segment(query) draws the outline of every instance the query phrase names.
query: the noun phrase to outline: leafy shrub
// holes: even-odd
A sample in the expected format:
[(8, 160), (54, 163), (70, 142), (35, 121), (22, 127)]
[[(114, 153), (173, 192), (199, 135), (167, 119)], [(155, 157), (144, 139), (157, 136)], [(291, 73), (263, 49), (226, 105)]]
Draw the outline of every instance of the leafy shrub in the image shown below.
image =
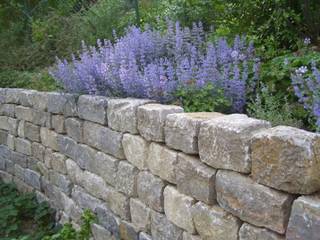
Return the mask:
[(273, 94), (271, 90), (266, 86), (262, 86), (260, 91), (252, 100), (248, 105), (247, 110), (249, 115), (255, 118), (266, 120), (271, 122), (273, 126), (282, 125), (287, 125), (295, 127), (303, 127), (303, 122), (295, 118), (292, 106), (289, 105), (287, 98), (280, 93)]
[(136, 27), (129, 27), (124, 36), (120, 38), (113, 44), (109, 41), (98, 41), (97, 48), (84, 45), (81, 53), (70, 62), (58, 59), (56, 65), (51, 71), (52, 76), (68, 91), (111, 96), (134, 97), (155, 99), (163, 102), (172, 101), (176, 90), (181, 87), (201, 88), (210, 83), (216, 88), (222, 89), (227, 99), (231, 102), (233, 111), (243, 111), (247, 92), (252, 85), (248, 85), (249, 79), (256, 79), (257, 75), (259, 62), (253, 55), (253, 48), (252, 44), (247, 45), (245, 39), (236, 36), (233, 46), (229, 46), (226, 40), (221, 38), (215, 43), (207, 43), (201, 23), (193, 25), (192, 29), (181, 27), (179, 23), (168, 22), (167, 29), (164, 33), (148, 27), (144, 31)]
[(302, 103), (305, 109), (309, 111), (315, 123), (313, 125), (316, 130), (320, 132), (320, 72), (314, 63), (310, 72), (307, 66), (303, 66), (297, 69), (295, 73), (292, 76), (292, 83), (295, 93), (298, 98), (300, 103)]

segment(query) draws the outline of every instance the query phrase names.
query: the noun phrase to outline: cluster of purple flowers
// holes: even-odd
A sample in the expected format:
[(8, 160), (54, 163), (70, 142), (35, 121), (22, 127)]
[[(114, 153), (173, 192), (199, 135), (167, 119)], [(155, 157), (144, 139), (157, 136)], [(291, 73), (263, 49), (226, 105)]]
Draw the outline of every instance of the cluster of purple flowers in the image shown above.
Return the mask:
[(89, 47), (84, 44), (80, 53), (70, 61), (57, 59), (57, 63), (50, 71), (51, 75), (69, 92), (84, 93), (111, 96), (145, 98), (154, 99), (164, 103), (173, 100), (175, 91), (180, 87), (191, 87), (201, 88), (207, 84), (212, 84), (216, 87), (223, 90), (226, 98), (230, 99), (234, 111), (242, 112), (246, 101), (246, 93), (248, 89), (249, 74), (251, 79), (258, 79), (259, 60), (254, 57), (253, 44), (247, 44), (245, 40), (237, 36), (231, 47), (223, 37), (213, 43), (208, 42), (201, 23), (193, 24), (193, 28), (181, 27), (179, 23), (168, 22), (165, 33), (146, 26), (143, 30), (137, 27), (129, 27), (123, 37), (117, 38), (114, 43), (108, 40), (98, 41), (96, 47)]
[(311, 73), (306, 66), (299, 67), (291, 77), (293, 86), (295, 93), (299, 100), (299, 102), (303, 104), (305, 109), (309, 110), (316, 119), (316, 124), (318, 132), (320, 129), (320, 71), (316, 66), (313, 62), (311, 69)]

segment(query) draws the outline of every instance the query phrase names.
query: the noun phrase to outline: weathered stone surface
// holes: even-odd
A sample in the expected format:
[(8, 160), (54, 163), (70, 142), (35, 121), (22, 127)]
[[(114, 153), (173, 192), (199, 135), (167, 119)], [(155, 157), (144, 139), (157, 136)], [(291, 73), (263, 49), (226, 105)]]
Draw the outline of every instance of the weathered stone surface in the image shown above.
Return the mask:
[(25, 122), (27, 121), (21, 120), (18, 122), (17, 133), (17, 135), (22, 138), (25, 138), (24, 134), (25, 126)]
[(24, 171), (24, 167), (23, 169), (20, 165), (16, 164), (14, 166), (14, 173), (15, 177), (19, 178), (20, 180), (24, 181), (24, 175), (25, 177)]
[(249, 154), (249, 141), (254, 132), (258, 130), (270, 127), (270, 123), (260, 120), (249, 118), (245, 115), (241, 114), (233, 114), (206, 121), (201, 124), (199, 136), (199, 152), (201, 161), (215, 168), (226, 169), (245, 173), (249, 173), (251, 170), (251, 160)]
[(36, 190), (41, 190), (40, 175), (40, 174), (34, 171), (29, 169), (25, 169), (24, 172), (24, 180), (26, 184), (32, 187), (38, 189)]
[(94, 240), (116, 240), (116, 238), (106, 229), (99, 225), (94, 223), (94, 224), (91, 225), (91, 229)]
[(202, 240), (222, 239), (229, 240), (238, 240), (238, 231), (240, 227), (241, 223), (239, 219), (228, 213), (218, 206), (217, 205), (209, 206), (201, 202), (197, 202), (193, 207), (193, 218), (196, 229)]
[(58, 141), (57, 139), (58, 135), (57, 133), (53, 131), (48, 129), (48, 128), (41, 127), (40, 129), (40, 133), (41, 141), (44, 146), (49, 147), (54, 150), (59, 152)]
[(96, 122), (104, 125), (107, 124), (107, 116), (108, 100), (107, 98), (102, 96), (83, 95), (79, 97), (78, 102), (78, 113), (80, 118), (94, 122)]
[(5, 170), (6, 168), (6, 161), (9, 159), (7, 158), (11, 158), (10, 156), (10, 152), (8, 148), (7, 147), (0, 144), (0, 170)]
[(203, 164), (198, 157), (187, 155), (179, 152), (178, 157), (178, 163), (176, 169), (177, 183), (177, 187), (179, 191), (193, 197), (198, 200), (202, 201), (208, 204), (214, 204), (216, 196), (215, 189), (215, 178), (216, 170), (207, 166), (207, 165)]
[(32, 103), (33, 95), (37, 92), (33, 90), (29, 90), (23, 89), (25, 90), (20, 91), (19, 96), (19, 102), (22, 106), (31, 107), (33, 106), (33, 101)]
[(9, 133), (15, 136), (17, 135), (18, 120), (5, 116), (0, 116), (0, 129), (4, 130), (9, 131)]
[(220, 113), (210, 112), (199, 112), (195, 113), (184, 113), (168, 114), (165, 127), (165, 141), (168, 146), (175, 149), (180, 150), (186, 153), (191, 154), (198, 154), (198, 135), (200, 130), (200, 126), (201, 122), (206, 121), (204, 120), (213, 119), (224, 115)]
[(112, 130), (106, 127), (93, 123), (86, 121), (85, 120), (83, 128), (84, 142), (89, 145), (98, 149), (104, 152), (112, 155), (120, 159), (124, 159), (124, 154), (121, 142), (122, 142), (122, 134), (118, 132)]
[(15, 184), (18, 191), (24, 193), (30, 193), (34, 191), (34, 190), (33, 186), (32, 186), (16, 177), (13, 177), (12, 180), (13, 183)]
[(29, 156), (32, 154), (31, 142), (25, 139), (20, 138), (16, 138), (15, 140), (16, 150), (17, 152), (22, 153)]
[(30, 122), (31, 122), (34, 124), (46, 127), (50, 127), (51, 125), (51, 117), (49, 113), (45, 112), (38, 111), (28, 107), (18, 106), (17, 105), (15, 109), (16, 113), (16, 118), (20, 120), (24, 120)]
[(201, 240), (200, 236), (198, 235), (192, 235), (187, 232), (183, 232), (183, 240)]
[(98, 219), (100, 224), (112, 234), (115, 238), (116, 239), (120, 239), (120, 230), (119, 228), (120, 222), (108, 208), (104, 206), (100, 206), (102, 207), (97, 207), (96, 211)]
[(9, 132), (0, 130), (0, 144), (5, 145), (6, 145), (8, 140), (7, 141), (8, 137), (8, 133)]
[(68, 137), (62, 135), (58, 135), (57, 138), (58, 146), (60, 154), (61, 153), (73, 159), (75, 159), (77, 155), (77, 143), (72, 139)]
[(115, 187), (118, 191), (122, 192), (128, 196), (133, 197), (137, 195), (137, 176), (139, 172), (138, 169), (126, 161), (121, 161), (118, 166), (118, 170), (116, 176), (116, 182)]
[(138, 128), (139, 132), (146, 140), (151, 141), (160, 142), (164, 142), (164, 129), (166, 118), (168, 114), (177, 113), (183, 112), (183, 109), (180, 107), (172, 105), (151, 104), (148, 104), (138, 107), (138, 113), (137, 111), (138, 119)]
[(18, 164), (22, 167), (26, 168), (27, 166), (27, 156), (21, 153), (15, 152), (11, 152), (11, 154), (10, 154), (12, 162)]
[(176, 183), (176, 175), (175, 171), (178, 160), (177, 157), (177, 152), (173, 150), (171, 150), (165, 146), (157, 143), (151, 143), (150, 145), (149, 152), (147, 160), (147, 163), (148, 167), (153, 174), (158, 176), (165, 180), (172, 183)]
[(13, 104), (0, 104), (0, 115), (2, 115), (13, 118), (15, 117), (15, 105)]
[(19, 100), (20, 92), (24, 90), (23, 89), (19, 89), (9, 88), (4, 91), (6, 91), (5, 96), (5, 103), (9, 103), (18, 104), (21, 102)]
[(65, 119), (63, 115), (52, 115), (51, 119), (52, 123), (52, 128), (56, 131), (54, 132), (61, 133), (65, 133), (65, 126), (64, 121)]
[(140, 199), (131, 198), (130, 201), (130, 206), (131, 220), (136, 231), (142, 231), (149, 232), (150, 230), (150, 223), (151, 209), (147, 207), (144, 203), (139, 200)]
[(68, 175), (70, 179), (74, 184), (78, 184), (80, 183), (80, 179), (82, 176), (82, 171), (78, 165), (72, 160), (71, 159), (67, 159), (66, 162), (66, 166)]
[(10, 150), (14, 151), (15, 149), (15, 137), (13, 135), (9, 134), (8, 134), (7, 138), (7, 142), (6, 144)]
[(23, 134), (25, 138), (29, 139), (31, 141), (36, 142), (40, 142), (40, 127), (28, 122), (25, 122), (23, 128), (24, 126), (24, 134)]
[(146, 233), (144, 232), (140, 232), (139, 236), (139, 240), (152, 240), (152, 237)]
[(66, 117), (71, 116), (76, 116), (77, 114), (76, 97), (75, 95), (62, 93), (51, 92), (47, 94), (48, 96), (48, 104), (47, 108), (48, 112), (56, 114), (62, 114)]
[(34, 92), (31, 97), (32, 107), (37, 110), (42, 111), (47, 111), (48, 101), (48, 94), (45, 92), (40, 92), (36, 91), (38, 92)]
[(255, 134), (251, 144), (252, 172), (253, 178), (260, 183), (274, 188), (292, 193), (309, 194), (320, 190), (320, 135), (295, 128), (283, 126), (279, 126)]
[(125, 195), (122, 193), (121, 193), (110, 187), (109, 190), (109, 197), (107, 201), (106, 200), (107, 204), (108, 205), (112, 212), (119, 216), (121, 219), (125, 220), (129, 220), (130, 218), (130, 211), (129, 198)]
[(119, 160), (109, 155), (105, 154), (101, 152), (97, 152), (94, 158), (87, 162), (86, 166), (87, 170), (101, 177), (109, 184), (113, 186), (117, 185), (116, 184), (116, 174), (119, 162)]
[(13, 180), (13, 176), (10, 174), (4, 171), (1, 171), (0, 169), (0, 179), (5, 183), (11, 183)]
[(147, 161), (149, 150), (149, 143), (141, 137), (136, 135), (126, 134), (124, 134), (122, 142), (123, 147), (125, 155), (127, 160), (139, 169), (142, 170), (147, 168)]
[(138, 240), (139, 235), (138, 232), (136, 232), (132, 224), (126, 221), (122, 221), (120, 224), (120, 235), (121, 239), (126, 240)]
[(167, 186), (164, 190), (164, 209), (167, 219), (172, 222), (179, 227), (191, 233), (195, 233), (195, 229), (192, 218), (192, 206), (195, 202), (195, 200), (194, 199), (179, 192), (173, 187), (171, 186)]
[(75, 118), (67, 118), (65, 121), (65, 126), (67, 134), (70, 137), (76, 141), (81, 143), (82, 141), (83, 143), (83, 121), (79, 119)]
[(32, 170), (39, 172), (38, 167), (37, 169), (37, 164), (38, 160), (35, 158), (31, 156), (29, 156), (27, 160), (27, 167)]
[(39, 162), (38, 160), (37, 165), (37, 169), (38, 171), (43, 177), (44, 178), (47, 180), (49, 180), (49, 170), (45, 165), (43, 162)]
[(0, 89), (0, 104), (4, 104), (6, 101), (6, 93), (7, 89), (1, 88)]
[(219, 170), (216, 176), (216, 182), (217, 200), (220, 206), (234, 215), (237, 216), (244, 221), (248, 222), (257, 226), (266, 227), (281, 234), (284, 233), (289, 219), (291, 204), (293, 199), (290, 195), (277, 191), (256, 183), (250, 178), (235, 172)]
[(66, 157), (66, 156), (58, 152), (53, 152), (55, 153), (52, 153), (51, 161), (50, 165), (53, 170), (59, 173), (66, 175), (67, 173), (66, 165), (65, 162), (67, 158)]
[(39, 143), (35, 142), (33, 142), (32, 145), (32, 156), (36, 158), (36, 159), (40, 161), (44, 161), (44, 159), (45, 147)]
[(179, 228), (173, 224), (167, 219), (165, 215), (154, 211), (152, 211), (151, 214), (151, 234), (153, 239), (162, 240), (169, 240), (167, 239), (174, 240), (182, 240), (182, 236), (183, 232), (182, 229)]
[(165, 183), (159, 178), (146, 171), (145, 171), (138, 173), (137, 184), (137, 190), (139, 199), (145, 203), (146, 205), (155, 210), (161, 212), (163, 211), (163, 192), (165, 185)]
[(252, 225), (245, 223), (241, 226), (241, 227), (239, 231), (239, 240), (285, 240), (285, 237), (269, 230), (264, 228), (256, 227)]
[(147, 103), (149, 103), (153, 102), (152, 100), (140, 99), (133, 99), (128, 98), (124, 99), (111, 99), (109, 100), (108, 111), (107, 110), (108, 116), (108, 124), (111, 129), (122, 132), (128, 132), (133, 134), (137, 134), (138, 133), (137, 126), (137, 111), (138, 107)]
[(94, 212), (96, 211), (96, 208), (102, 204), (102, 201), (92, 196), (85, 192), (86, 191), (77, 185), (76, 184), (72, 190), (72, 198), (76, 203), (77, 205), (83, 209), (89, 209)]
[(294, 201), (292, 208), (292, 210), (288, 227), (286, 234), (286, 240), (318, 240), (320, 236), (320, 194), (316, 195), (308, 196), (303, 196)]
[(80, 168), (85, 169), (87, 169), (88, 164), (91, 162), (95, 161), (94, 158), (95, 158), (96, 150), (86, 145), (82, 144), (78, 144), (77, 146), (76, 144), (75, 156), (74, 160), (75, 160), (80, 167)]
[(72, 184), (70, 180), (64, 175), (56, 172), (54, 171), (50, 171), (49, 174), (49, 181), (60, 189), (65, 193), (68, 195), (70, 195), (72, 188)]
[(44, 161), (45, 165), (49, 170), (51, 167), (51, 163), (53, 160), (52, 161), (53, 155), (52, 157), (53, 153), (53, 150), (49, 148), (46, 148), (45, 152)]

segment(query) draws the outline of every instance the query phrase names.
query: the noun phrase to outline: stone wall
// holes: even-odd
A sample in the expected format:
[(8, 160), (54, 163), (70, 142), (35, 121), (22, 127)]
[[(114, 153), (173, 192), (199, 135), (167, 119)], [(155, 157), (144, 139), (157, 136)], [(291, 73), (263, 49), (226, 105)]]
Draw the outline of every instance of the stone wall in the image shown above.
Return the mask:
[(0, 177), (7, 182), (14, 181), (21, 191), (35, 191), (39, 200), (48, 200), (57, 211), (60, 222), (71, 221), (77, 227), (84, 209), (90, 208), (98, 215), (99, 223), (92, 226), (95, 239), (156, 240), (276, 240), (284, 239), (297, 240), (320, 240), (320, 135), (285, 126), (271, 128), (268, 122), (250, 118), (242, 114), (224, 115), (217, 113), (183, 113), (183, 109), (177, 106), (161, 105), (148, 100), (134, 99), (111, 99), (95, 96), (76, 96), (68, 94), (48, 93), (15, 89), (0, 89)]

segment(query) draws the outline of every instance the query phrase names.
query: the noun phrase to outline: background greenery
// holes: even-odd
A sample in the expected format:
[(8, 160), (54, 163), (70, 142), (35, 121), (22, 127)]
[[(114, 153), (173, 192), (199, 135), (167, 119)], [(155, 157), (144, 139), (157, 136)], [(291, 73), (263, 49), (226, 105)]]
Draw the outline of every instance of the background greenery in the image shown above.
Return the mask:
[[(282, 116), (276, 116), (274, 122), (271, 117), (283, 113), (282, 109), (270, 109), (270, 105), (283, 106), (283, 100), (285, 95), (291, 118), (298, 120), (306, 128), (311, 128), (308, 113), (299, 105), (291, 87), (290, 76), (297, 67), (310, 65), (312, 61), (319, 63), (320, 2), (316, 0), (67, 0), (2, 0), (0, 6), (0, 87), (19, 87), (43, 90), (53, 90), (57, 88), (56, 84), (48, 74), (48, 67), (54, 63), (56, 56), (69, 58), (81, 48), (81, 41), (85, 41), (89, 45), (94, 45), (97, 39), (113, 39), (114, 34), (121, 36), (127, 26), (133, 24), (143, 25), (147, 23), (161, 30), (164, 29), (166, 19), (181, 21), (181, 25), (189, 26), (194, 22), (201, 21), (207, 31), (214, 25), (214, 31), (210, 39), (214, 41), (217, 37), (225, 37), (231, 41), (236, 34), (246, 34), (249, 40), (254, 42), (257, 54), (262, 61), (260, 78), (258, 86), (263, 86), (268, 89), (268, 93), (274, 104), (265, 104), (265, 100), (257, 103), (256, 95), (252, 97), (248, 113), (256, 117), (261, 117), (260, 110), (274, 112), (266, 115), (276, 124), (287, 123), (289, 121), (279, 121)], [(219, 104), (225, 105), (223, 98), (218, 95), (218, 103), (215, 102), (208, 89), (204, 89), (201, 93), (181, 91), (177, 93), (189, 110), (219, 110)], [(267, 96), (261, 87), (255, 92), (262, 98)], [(303, 42), (305, 38), (311, 38), (311, 44), (307, 49)], [(188, 94), (195, 96), (200, 100), (195, 101), (188, 99)]]

